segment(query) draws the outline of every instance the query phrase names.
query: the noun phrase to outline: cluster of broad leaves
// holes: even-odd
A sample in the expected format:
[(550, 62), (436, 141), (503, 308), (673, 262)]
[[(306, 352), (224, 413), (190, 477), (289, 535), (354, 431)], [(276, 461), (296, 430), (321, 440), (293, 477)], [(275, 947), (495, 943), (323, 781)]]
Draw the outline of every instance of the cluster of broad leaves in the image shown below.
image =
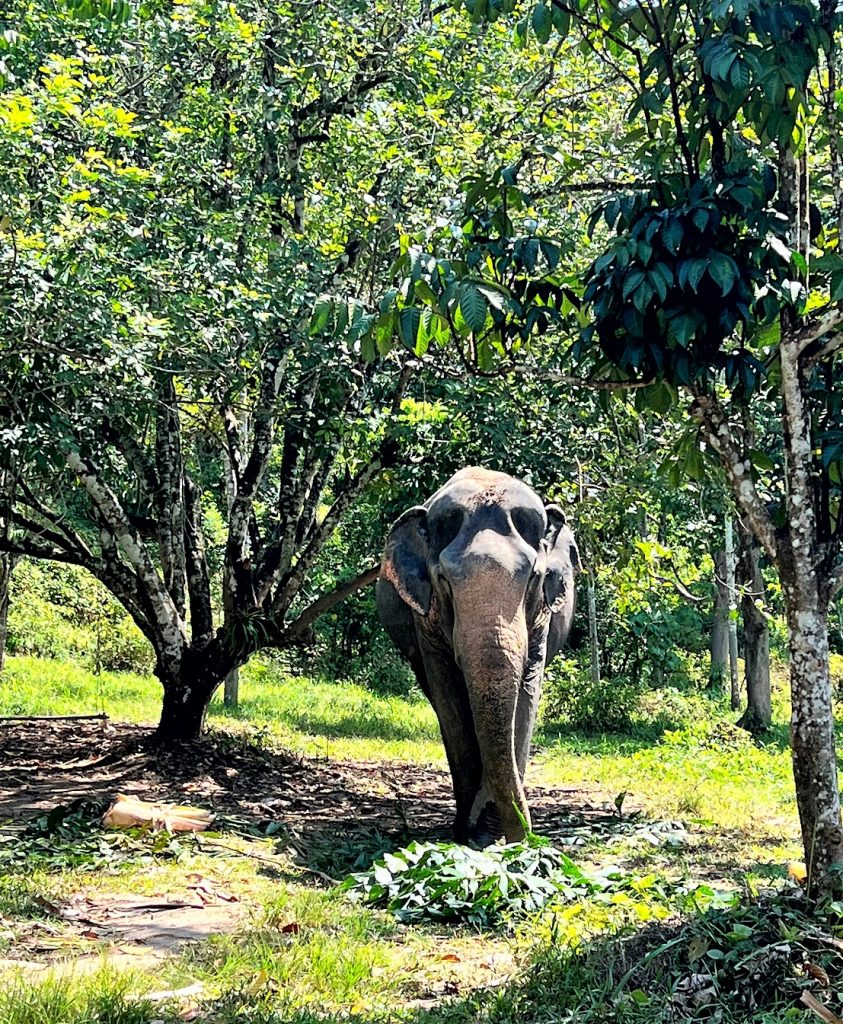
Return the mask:
[(655, 876), (631, 877), (609, 867), (604, 874), (588, 873), (545, 839), (530, 833), (524, 841), (479, 850), (453, 843), (414, 842), (375, 861), (368, 871), (350, 875), (340, 888), (353, 899), (387, 909), (403, 921), (434, 920), (456, 922), (461, 921), (488, 928), (535, 913), (553, 902), (572, 902), (586, 897), (611, 902), (621, 893), (665, 899), (668, 892)]
[(27, 874), (35, 870), (51, 872), (116, 870), (123, 867), (161, 860), (182, 860), (195, 846), (195, 836), (191, 834), (176, 837), (165, 830), (155, 831), (140, 828), (108, 830), (101, 827), (101, 820), (108, 804), (80, 799), (66, 805), (59, 805), (22, 825), (18, 823), (0, 826), (0, 872), (10, 874)]

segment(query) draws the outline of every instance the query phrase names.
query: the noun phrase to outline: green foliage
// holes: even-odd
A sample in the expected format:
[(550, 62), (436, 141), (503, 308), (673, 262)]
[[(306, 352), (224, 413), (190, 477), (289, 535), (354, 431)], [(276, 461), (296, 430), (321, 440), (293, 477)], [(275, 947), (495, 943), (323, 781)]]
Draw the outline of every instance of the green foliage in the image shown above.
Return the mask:
[(564, 914), (564, 907), (574, 903), (590, 903), (608, 908), (645, 904), (638, 919), (648, 919), (652, 912), (645, 907), (713, 899), (715, 895), (708, 886), (698, 890), (673, 889), (654, 875), (631, 876), (611, 867), (602, 873), (587, 872), (543, 838), (530, 833), (524, 841), (478, 850), (452, 843), (415, 843), (378, 859), (368, 871), (350, 875), (339, 889), (351, 898), (388, 909), (401, 921), (463, 921), (486, 929), (533, 917), (543, 910)]
[(551, 664), (546, 673), (542, 709), (543, 720), (548, 724), (564, 722), (570, 728), (590, 733), (619, 732), (630, 728), (636, 715), (644, 688), (642, 680), (624, 676), (619, 677), (603, 675), (596, 684), (591, 677), (588, 653), (583, 651), (578, 658), (561, 658)]
[(598, 880), (586, 874), (568, 857), (537, 836), (529, 835), (523, 842), (490, 847), (478, 850), (452, 843), (413, 843), (376, 861), (369, 871), (352, 875), (343, 883), (342, 892), (376, 906), (384, 906), (403, 921), (416, 921), (426, 918), (444, 921), (463, 921), (483, 927), (492, 927), (509, 918), (528, 915), (542, 908), (553, 898), (573, 899), (612, 887), (614, 880)]
[(55, 563), (49, 564), (23, 560), (15, 568), (11, 583), (7, 646), (10, 654), (78, 661), (100, 672), (122, 671), (142, 674), (150, 672), (155, 664), (151, 646), (125, 611), (91, 575), (78, 567)]
[(61, 872), (71, 869), (83, 872), (112, 871), (144, 863), (148, 864), (167, 859), (182, 860), (195, 846), (195, 835), (188, 833), (177, 837), (164, 830), (156, 831), (141, 828), (123, 829), (105, 829), (99, 824), (108, 804), (78, 799), (69, 804), (57, 806), (24, 824), (5, 824), (0, 831), (0, 870), (7, 875), (26, 874), (34, 871)]
[[(661, 179), (656, 189), (606, 199), (593, 213), (592, 226), (601, 215), (617, 234), (610, 247), (594, 261), (588, 273), (583, 299), (589, 306), (595, 321), (583, 330), (583, 348), (596, 339), (607, 359), (632, 376), (657, 377), (685, 385), (722, 374), (728, 385), (752, 392), (764, 367), (745, 344), (748, 335), (776, 322), (782, 303), (789, 303), (790, 254), (780, 237), (787, 226), (771, 205), (777, 181), (771, 167), (748, 170), (741, 166), (724, 168), (714, 177), (700, 178), (687, 189), (683, 180)], [(737, 332), (745, 342), (739, 346), (723, 346)]]

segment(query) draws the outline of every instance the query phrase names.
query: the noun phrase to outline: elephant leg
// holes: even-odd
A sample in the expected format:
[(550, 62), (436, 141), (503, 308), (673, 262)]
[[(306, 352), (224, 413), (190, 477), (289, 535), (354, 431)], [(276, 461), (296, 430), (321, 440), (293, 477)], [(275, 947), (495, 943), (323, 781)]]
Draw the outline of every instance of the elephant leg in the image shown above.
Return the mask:
[(451, 774), (456, 805), (454, 824), (454, 837), (457, 842), (466, 843), (469, 837), (469, 818), (482, 776), (482, 765), (479, 748), (473, 725), (471, 711), (464, 679), (450, 652), (443, 650), (423, 651), (423, 660), (427, 686), (423, 688), (437, 716)]
[(519, 775), (523, 784), (529, 757), (531, 741), (537, 715), (542, 686), (549, 631), (548, 624), (541, 625), (535, 624), (530, 632), (527, 666), (521, 682), (517, 701), (515, 725), (515, 752)]

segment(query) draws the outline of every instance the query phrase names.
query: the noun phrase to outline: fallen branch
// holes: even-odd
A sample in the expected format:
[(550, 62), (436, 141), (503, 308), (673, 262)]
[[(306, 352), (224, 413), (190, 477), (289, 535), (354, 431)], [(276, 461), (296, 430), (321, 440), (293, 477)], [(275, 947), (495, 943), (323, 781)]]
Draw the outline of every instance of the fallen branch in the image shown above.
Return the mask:
[(108, 715), (104, 713), (85, 715), (56, 715), (34, 716), (21, 715), (17, 716), (0, 716), (0, 722), (25, 721), (73, 721), (94, 720), (105, 721), (109, 719)]
[(803, 991), (800, 997), (800, 1001), (824, 1021), (828, 1024), (843, 1024), (840, 1018), (808, 991)]

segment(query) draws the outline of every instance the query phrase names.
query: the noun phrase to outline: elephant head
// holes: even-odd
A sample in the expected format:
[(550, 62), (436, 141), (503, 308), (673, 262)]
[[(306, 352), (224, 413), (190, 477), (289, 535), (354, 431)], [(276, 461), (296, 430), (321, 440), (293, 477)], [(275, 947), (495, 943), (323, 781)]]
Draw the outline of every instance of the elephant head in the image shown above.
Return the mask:
[(555, 636), (565, 640), (574, 611), (574, 575), (579, 563), (575, 541), (559, 507), (545, 504), (528, 485), (504, 474), (470, 468), (457, 474), (425, 504), (406, 511), (393, 527), (386, 544), (382, 575), (416, 614), (417, 632), (430, 642), (447, 644), (464, 679), (484, 775), (470, 816), (476, 830), (484, 816), (512, 842), (522, 837), (531, 819), (522, 784), (553, 619)]

